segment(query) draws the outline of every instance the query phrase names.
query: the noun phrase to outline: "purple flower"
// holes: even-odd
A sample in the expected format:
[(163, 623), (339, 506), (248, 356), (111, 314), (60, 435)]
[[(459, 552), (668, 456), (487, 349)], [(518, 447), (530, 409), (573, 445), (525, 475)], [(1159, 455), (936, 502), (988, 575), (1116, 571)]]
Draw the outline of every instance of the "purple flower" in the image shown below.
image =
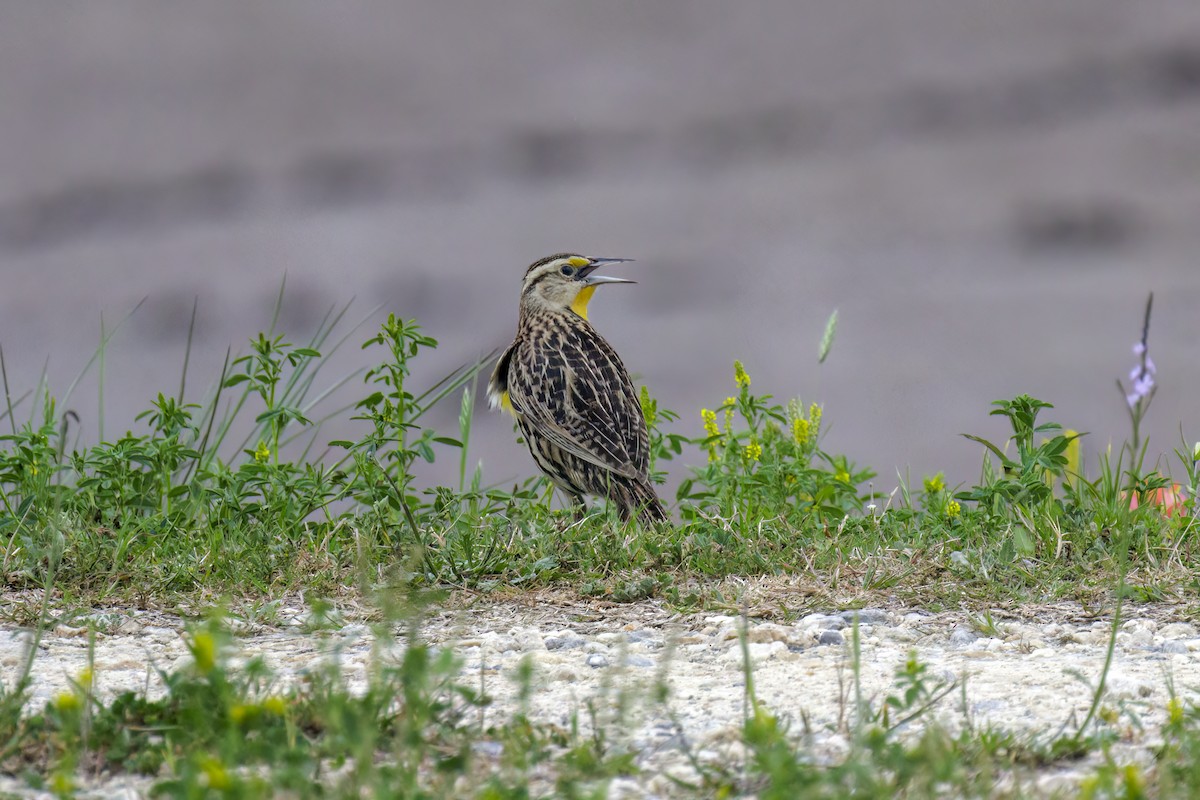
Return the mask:
[(1145, 343), (1139, 341), (1133, 345), (1133, 353), (1140, 359), (1129, 372), (1131, 388), (1126, 394), (1126, 402), (1132, 411), (1139, 403), (1148, 399), (1155, 386), (1156, 365), (1148, 353)]

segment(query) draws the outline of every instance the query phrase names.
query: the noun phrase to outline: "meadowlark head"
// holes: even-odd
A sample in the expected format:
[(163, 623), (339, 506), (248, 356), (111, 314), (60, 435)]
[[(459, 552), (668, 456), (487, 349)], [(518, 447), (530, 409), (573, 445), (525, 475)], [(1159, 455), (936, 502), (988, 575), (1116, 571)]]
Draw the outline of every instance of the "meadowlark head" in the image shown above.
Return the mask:
[(522, 306), (530, 309), (569, 310), (587, 319), (587, 306), (597, 286), (607, 283), (636, 283), (631, 280), (594, 274), (596, 269), (609, 264), (625, 262), (632, 259), (612, 258), (590, 258), (574, 254), (560, 253), (536, 261), (528, 269), (523, 279), (522, 292)]

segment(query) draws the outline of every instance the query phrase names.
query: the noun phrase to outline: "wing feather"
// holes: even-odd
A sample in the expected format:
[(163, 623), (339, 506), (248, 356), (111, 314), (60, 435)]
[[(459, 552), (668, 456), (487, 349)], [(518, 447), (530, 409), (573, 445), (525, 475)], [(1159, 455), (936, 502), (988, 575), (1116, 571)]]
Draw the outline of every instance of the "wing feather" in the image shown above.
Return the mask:
[(551, 442), (569, 453), (622, 476), (644, 480), (647, 468), (648, 445), (639, 402), (625, 368), (611, 346), (588, 325), (586, 330), (560, 331), (522, 341), (509, 366), (515, 373), (508, 382), (510, 399), (516, 412), (524, 416)]

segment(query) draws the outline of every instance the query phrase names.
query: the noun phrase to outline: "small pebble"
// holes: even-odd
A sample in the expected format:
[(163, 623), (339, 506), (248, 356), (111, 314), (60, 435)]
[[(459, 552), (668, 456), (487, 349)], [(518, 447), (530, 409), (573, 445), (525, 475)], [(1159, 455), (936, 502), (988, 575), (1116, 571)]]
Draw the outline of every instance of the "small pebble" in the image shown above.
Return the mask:
[(602, 653), (593, 653), (586, 658), (586, 665), (594, 669), (606, 667), (609, 665), (609, 660), (607, 656)]
[(840, 645), (844, 644), (845, 640), (841, 632), (837, 630), (823, 630), (818, 637), (818, 643), (822, 645)]
[(888, 621), (888, 614), (884, 609), (870, 608), (855, 610), (848, 610), (841, 612), (840, 616), (849, 624), (853, 623), (855, 616), (858, 619), (860, 626), (864, 624), (886, 624)]
[(1141, 627), (1128, 630), (1122, 630), (1117, 635), (1117, 643), (1125, 647), (1150, 647), (1153, 643), (1153, 634), (1148, 628)]
[(567, 637), (560, 637), (556, 636), (545, 638), (544, 643), (545, 649), (551, 651), (573, 649), (583, 647), (586, 643), (585, 639), (579, 636)]
[(790, 637), (791, 631), (783, 626), (773, 623), (764, 623), (751, 627), (747, 632), (747, 638), (749, 642), (758, 643), (778, 641), (782, 641), (786, 642)]
[(1180, 623), (1176, 622), (1165, 625), (1157, 633), (1165, 639), (1190, 639), (1197, 637), (1197, 630), (1195, 626), (1187, 623)]
[(981, 637), (977, 631), (967, 627), (959, 626), (950, 634), (949, 643), (953, 646), (960, 647), (964, 647), (974, 642)]
[(474, 741), (471, 746), (473, 752), (486, 758), (499, 758), (503, 753), (503, 745), (498, 742), (486, 740)]

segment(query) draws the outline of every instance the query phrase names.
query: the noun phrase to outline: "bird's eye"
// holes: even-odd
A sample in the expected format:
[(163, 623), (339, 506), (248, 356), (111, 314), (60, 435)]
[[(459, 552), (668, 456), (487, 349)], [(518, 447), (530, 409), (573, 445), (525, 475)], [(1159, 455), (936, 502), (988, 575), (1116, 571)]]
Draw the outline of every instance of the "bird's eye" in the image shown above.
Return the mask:
[(569, 277), (574, 275), (576, 271), (574, 267), (568, 265), (564, 265), (560, 270), (562, 274)]

